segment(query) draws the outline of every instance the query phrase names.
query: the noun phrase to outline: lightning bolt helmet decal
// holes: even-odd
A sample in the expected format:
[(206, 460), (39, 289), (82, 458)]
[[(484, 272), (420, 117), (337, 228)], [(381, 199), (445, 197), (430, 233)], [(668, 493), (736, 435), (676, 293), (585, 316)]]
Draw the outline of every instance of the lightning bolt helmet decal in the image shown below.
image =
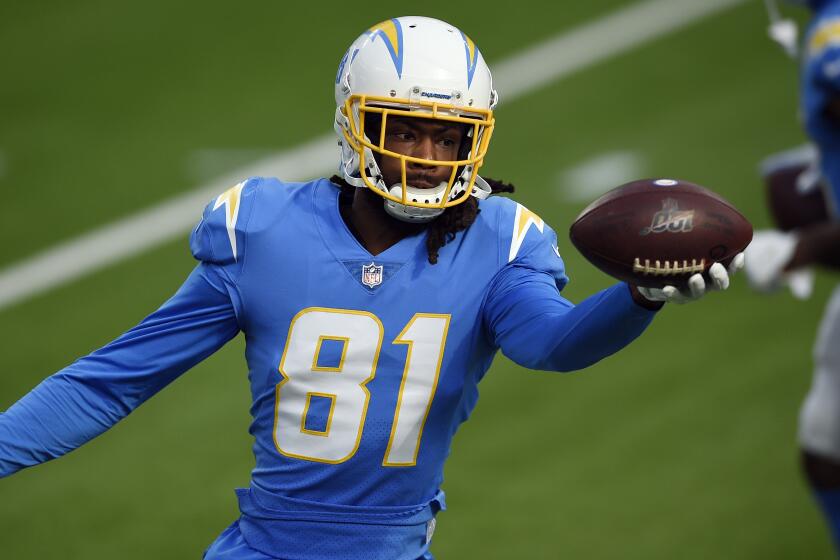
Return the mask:
[(380, 37), (387, 47), (399, 77), (402, 78), (403, 60), (404, 51), (403, 46), (403, 34), (400, 22), (396, 19), (389, 19), (373, 26), (367, 32), (370, 36), (372, 42)]

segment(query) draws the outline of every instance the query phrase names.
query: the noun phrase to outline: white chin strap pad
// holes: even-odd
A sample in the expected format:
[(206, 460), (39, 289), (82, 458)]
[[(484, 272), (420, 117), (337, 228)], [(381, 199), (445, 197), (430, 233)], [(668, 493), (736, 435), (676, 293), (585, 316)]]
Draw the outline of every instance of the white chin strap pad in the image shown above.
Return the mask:
[[(443, 213), (444, 209), (433, 207), (427, 208), (404, 205), (385, 198), (384, 205), (387, 214), (399, 220), (412, 223), (422, 223), (430, 221)], [(447, 186), (447, 182), (441, 182), (437, 187), (430, 189), (423, 189), (407, 186), (406, 197), (413, 202), (418, 202), (428, 204), (439, 204)], [(481, 176), (476, 176), (470, 195), (478, 199), (485, 199), (493, 193), (490, 186)], [(402, 197), (402, 187), (401, 183), (396, 183), (388, 190), (393, 197)]]
[[(433, 207), (427, 208), (404, 205), (386, 198), (383, 206), (390, 216), (402, 221), (412, 223), (424, 223), (432, 220), (443, 213), (444, 209)], [(438, 204), (446, 189), (447, 183), (443, 182), (437, 187), (430, 189), (423, 189), (407, 186), (406, 198), (416, 203)], [(388, 190), (391, 195), (397, 197), (402, 197), (402, 183), (396, 183)]]

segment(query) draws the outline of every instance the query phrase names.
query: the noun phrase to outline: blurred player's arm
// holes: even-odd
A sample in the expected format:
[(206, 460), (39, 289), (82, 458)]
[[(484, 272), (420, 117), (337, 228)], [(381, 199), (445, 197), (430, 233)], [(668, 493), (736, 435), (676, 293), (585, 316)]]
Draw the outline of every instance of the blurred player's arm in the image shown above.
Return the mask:
[(840, 222), (826, 222), (799, 229), (795, 234), (796, 243), (790, 260), (784, 267), (784, 271), (792, 271), (806, 266), (817, 265), (840, 270)]
[[(751, 286), (758, 291), (773, 292), (787, 283), (798, 297), (810, 296), (813, 274), (807, 268), (817, 265), (836, 269), (840, 268), (840, 222), (831, 220), (824, 197), (812, 198), (813, 187), (819, 184), (812, 168), (818, 169), (816, 155), (807, 152), (794, 156), (797, 152), (788, 152), (768, 158), (765, 163), (763, 173), (768, 185), (769, 202), (778, 230), (757, 231), (746, 253), (746, 275)], [(832, 33), (814, 33), (808, 48), (808, 64), (816, 68), (814, 87), (826, 93), (823, 107), (818, 108), (832, 124), (840, 129), (840, 43), (831, 39)]]
[(0, 477), (9, 475), (23, 468), (56, 458), (76, 448), (105, 431), (185, 371), (208, 356), (236, 335), (239, 330), (237, 319), (222, 276), (212, 265), (202, 264), (196, 268), (176, 294), (154, 313), (119, 338), (46, 379), (0, 416)]

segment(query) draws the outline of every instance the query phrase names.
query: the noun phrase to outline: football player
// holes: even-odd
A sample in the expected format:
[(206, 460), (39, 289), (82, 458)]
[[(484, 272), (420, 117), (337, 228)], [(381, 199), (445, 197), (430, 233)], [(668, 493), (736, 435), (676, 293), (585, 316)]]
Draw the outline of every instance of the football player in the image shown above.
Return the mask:
[[(813, 15), (804, 36), (801, 57), (800, 109), (806, 131), (817, 149), (789, 153), (773, 159), (765, 169), (770, 193), (770, 203), (780, 230), (757, 231), (746, 253), (746, 271), (750, 284), (760, 291), (773, 291), (786, 284), (802, 298), (810, 292), (809, 266), (819, 265), (840, 269), (840, 110), (840, 0), (790, 0), (791, 3), (808, 5)], [(814, 351), (814, 370), (812, 386), (800, 410), (798, 437), (804, 471), (829, 525), (836, 545), (840, 551), (840, 285), (831, 296), (821, 323)], [(773, 0), (767, 0), (771, 16), (771, 36), (780, 41), (789, 53), (796, 55), (797, 48), (795, 28), (791, 22), (781, 20)], [(814, 201), (821, 201), (822, 206), (815, 208)]]
[[(519, 364), (536, 369), (566, 371), (583, 368), (620, 349), (641, 334), (665, 301), (692, 301), (707, 291), (702, 275), (694, 275), (685, 294), (672, 287), (644, 291), (620, 282), (574, 305), (559, 294), (568, 281), (553, 231), (538, 215), (511, 200), (489, 195), (512, 190), (509, 185), (478, 176), (494, 129), (493, 109), (498, 101), (489, 70), (472, 39), (443, 21), (420, 17), (401, 17), (382, 22), (363, 33), (342, 57), (335, 80), (335, 124), (341, 155), (339, 176), (292, 184), (266, 178), (249, 178), (211, 201), (191, 237), (191, 250), (200, 263), (174, 296), (133, 330), (45, 380), (0, 417), (0, 476), (58, 457), (108, 429), (168, 383), (242, 331), (246, 337), (256, 463), (249, 487), (237, 491), (241, 516), (206, 550), (205, 559), (352, 559), (415, 560), (428, 557), (437, 512), (445, 508), (441, 474), (453, 434), (477, 404), (477, 386), (499, 349)], [(725, 289), (730, 276), (718, 263), (710, 270), (711, 288)]]

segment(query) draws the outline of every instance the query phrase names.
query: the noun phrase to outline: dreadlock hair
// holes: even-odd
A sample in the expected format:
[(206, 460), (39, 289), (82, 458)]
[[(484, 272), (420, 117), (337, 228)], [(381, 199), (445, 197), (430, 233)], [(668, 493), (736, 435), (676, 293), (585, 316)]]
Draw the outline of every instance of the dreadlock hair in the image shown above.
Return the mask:
[[(477, 198), (470, 196), (463, 203), (446, 208), (443, 213), (432, 221), (428, 226), (426, 243), (429, 263), (433, 265), (437, 263), (440, 248), (455, 238), (457, 232), (465, 230), (471, 226), (480, 212)], [(514, 185), (499, 180), (484, 178), (491, 188), (491, 194), (512, 193), (515, 189)], [(335, 175), (330, 178), (331, 182), (339, 186), (342, 191), (342, 195), (352, 197), (356, 187), (351, 186), (341, 177)]]

